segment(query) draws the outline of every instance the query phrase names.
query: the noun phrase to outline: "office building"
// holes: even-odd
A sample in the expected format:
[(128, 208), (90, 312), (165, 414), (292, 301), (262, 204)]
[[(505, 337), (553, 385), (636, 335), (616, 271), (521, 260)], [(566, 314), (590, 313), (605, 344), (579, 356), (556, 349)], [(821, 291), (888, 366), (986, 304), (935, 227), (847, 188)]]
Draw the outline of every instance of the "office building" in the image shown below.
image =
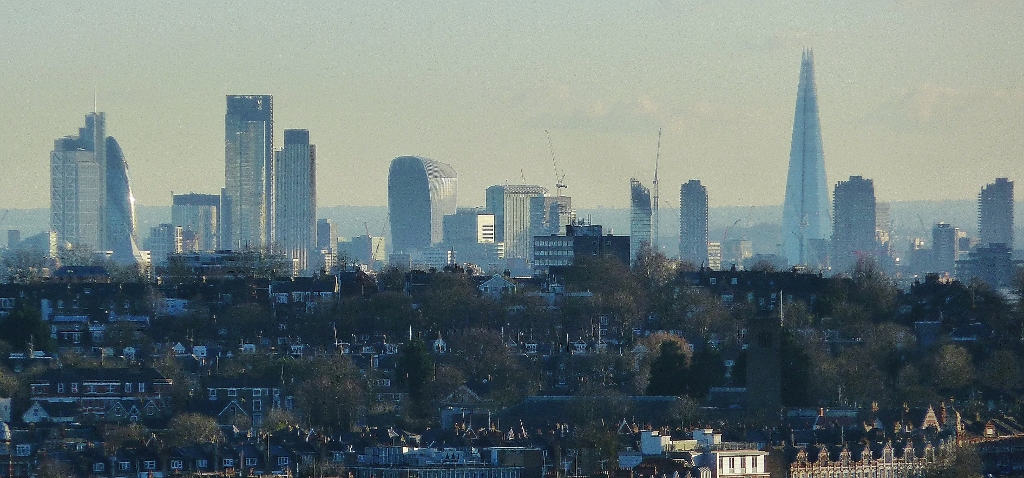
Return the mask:
[(190, 245), (184, 249), (188, 252), (212, 252), (218, 250), (218, 214), (220, 199), (219, 195), (190, 193), (173, 195), (171, 212), (173, 225), (182, 227), (185, 232), (191, 235)]
[(1012, 251), (1014, 246), (1013, 221), (1013, 182), (1003, 178), (997, 178), (994, 183), (986, 185), (981, 191), (978, 197), (978, 218), (980, 242), (981, 246), (988, 246), (994, 244), (1004, 244)]
[(956, 274), (956, 264), (959, 254), (959, 240), (960, 230), (950, 224), (941, 222), (934, 225), (932, 232), (932, 263), (931, 272), (953, 276)]
[(534, 236), (556, 234), (561, 233), (565, 225), (571, 224), (576, 217), (571, 205), (571, 196), (545, 196), (532, 197), (530, 206), (531, 216), (530, 222), (533, 229), (531, 234)]
[(728, 239), (722, 243), (721, 247), (722, 261), (721, 261), (723, 269), (727, 269), (733, 267), (742, 268), (744, 263), (754, 255), (752, 241), (745, 239)]
[(531, 206), (534, 198), (543, 197), (547, 192), (546, 188), (534, 185), (496, 185), (487, 188), (485, 198), (487, 211), (494, 215), (496, 242), (504, 242), (505, 259), (520, 262), (522, 266), (532, 258), (532, 247)]
[(457, 200), (457, 173), (450, 165), (430, 159), (413, 156), (402, 156), (392, 160), (389, 171), (388, 184), (388, 201), (391, 236), (391, 251), (396, 252), (411, 253), (417, 251), (422, 251), (443, 241), (443, 216), (456, 213)]
[(263, 250), (273, 244), (274, 194), (273, 97), (268, 95), (250, 95), (246, 96), (227, 96), (227, 111), (225, 117), (225, 185), (220, 212), (222, 216), (220, 244), (223, 249), (240, 250), (251, 248)]
[(151, 228), (149, 237), (145, 241), (146, 248), (150, 253), (150, 257), (153, 265), (159, 267), (168, 265), (168, 257), (174, 254), (181, 254), (184, 252), (183, 243), (183, 227), (172, 224), (164, 223)]
[(706, 189), (699, 180), (691, 180), (686, 183), (682, 184), (680, 190), (680, 242), (679, 251), (681, 260), (699, 266), (708, 264), (708, 197)]
[(810, 50), (803, 52), (798, 88), (787, 183), (783, 212), (782, 239), (783, 254), (791, 265), (802, 265), (814, 268), (821, 268), (821, 253), (831, 232), (830, 212), (816, 90), (814, 81), (813, 54)]
[(134, 201), (129, 181), (127, 164), (122, 150), (115, 139), (105, 135), (105, 113), (91, 113), (86, 116), (86, 126), (79, 129), (79, 136), (56, 139), (51, 157), (51, 227), (56, 233), (61, 247), (84, 247), (106, 252), (113, 261), (122, 265), (136, 265), (141, 263), (143, 258), (138, 246)]
[(630, 264), (635, 263), (639, 251), (643, 248), (650, 248), (652, 244), (652, 207), (650, 190), (635, 178), (630, 178)]
[(362, 235), (356, 236), (337, 242), (335, 248), (340, 257), (339, 262), (343, 260), (347, 263), (354, 263), (366, 265), (373, 269), (383, 264), (386, 258), (385, 242), (383, 237)]
[(602, 225), (584, 224), (571, 224), (566, 226), (564, 235), (552, 235), (538, 236), (533, 239), (532, 266), (535, 273), (540, 274), (547, 273), (554, 268), (572, 265), (581, 258), (608, 257), (614, 258), (626, 264), (629, 259), (631, 238), (627, 236), (617, 236), (610, 234), (604, 235)]
[(455, 214), (444, 217), (444, 248), (455, 251), (460, 263), (471, 263), (486, 268), (498, 265), (498, 261), (502, 258), (499, 254), (500, 249), (495, 241), (495, 216), (482, 208), (459, 208)]
[(86, 123), (77, 136), (68, 136), (55, 141), (51, 157), (51, 228), (56, 232), (61, 249), (73, 246), (103, 250), (105, 234), (102, 212), (106, 197), (105, 190), (105, 113), (91, 113), (85, 116)]
[(337, 252), (338, 236), (338, 232), (337, 225), (333, 223), (330, 219), (317, 219), (317, 250), (327, 250), (330, 252)]
[(831, 264), (834, 270), (843, 271), (851, 271), (861, 257), (875, 257), (877, 251), (876, 240), (877, 223), (876, 210), (877, 206), (874, 192), (873, 181), (859, 176), (851, 176), (849, 180), (838, 182), (834, 190), (834, 230), (832, 236), (832, 249)]
[(274, 249), (294, 263), (297, 270), (306, 271), (317, 266), (317, 261), (309, 259), (317, 249), (316, 186), (316, 152), (315, 145), (310, 144), (309, 131), (301, 129), (285, 129), (284, 134), (284, 144), (282, 149), (276, 152), (275, 165), (275, 205), (274, 210), (275, 218)]

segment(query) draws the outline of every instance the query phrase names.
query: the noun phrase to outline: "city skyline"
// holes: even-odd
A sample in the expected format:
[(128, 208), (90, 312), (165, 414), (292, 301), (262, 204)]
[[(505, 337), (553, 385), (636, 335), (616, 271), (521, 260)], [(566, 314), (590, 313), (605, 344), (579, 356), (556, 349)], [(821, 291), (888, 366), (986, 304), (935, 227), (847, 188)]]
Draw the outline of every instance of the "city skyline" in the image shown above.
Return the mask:
[[(1024, 6), (1011, 2), (930, 3), (907, 1), (850, 5), (720, 4), (696, 8), (664, 1), (582, 8), (540, 5), (462, 6), (447, 2), (408, 9), (389, 4), (335, 6), (310, 4), (287, 15), (268, 4), (239, 9), (229, 5), (61, 8), (55, 1), (13, 6), (0, 29), (10, 65), (0, 75), (10, 102), (0, 107), (12, 123), (0, 133), (0, 144), (7, 150), (0, 208), (45, 206), (46, 188), (33, 179), (44, 175), (47, 143), (74, 125), (70, 118), (98, 104), (120, 125), (118, 141), (132, 156), (134, 191), (141, 205), (169, 205), (172, 193), (217, 193), (222, 145), (217, 133), (223, 95), (244, 91), (276, 95), (279, 123), (306, 125), (319, 138), (321, 175), (339, 186), (320, 195), (322, 204), (384, 205), (383, 187), (389, 159), (413, 153), (446, 161), (462, 173), (465, 206), (481, 205), (488, 184), (528, 182), (552, 188), (554, 177), (543, 129), (547, 129), (577, 207), (627, 207), (629, 199), (616, 182), (652, 176), (658, 128), (664, 128), (660, 181), (669, 185), (700, 176), (717, 206), (782, 204), (795, 55), (806, 46), (816, 50), (819, 94), (829, 107), (822, 117), (830, 185), (852, 174), (875, 178), (879, 201), (970, 198), (992, 177), (1019, 178), (1023, 169), (1016, 149), (1024, 140), (1019, 111), (1024, 103), (1021, 45), (1024, 37), (1014, 20), (1024, 15)], [(954, 172), (959, 176), (943, 188), (929, 188)], [(52, 74), (54, 65), (80, 72), (72, 76)], [(251, 24), (274, 25), (267, 29), (246, 29)]]

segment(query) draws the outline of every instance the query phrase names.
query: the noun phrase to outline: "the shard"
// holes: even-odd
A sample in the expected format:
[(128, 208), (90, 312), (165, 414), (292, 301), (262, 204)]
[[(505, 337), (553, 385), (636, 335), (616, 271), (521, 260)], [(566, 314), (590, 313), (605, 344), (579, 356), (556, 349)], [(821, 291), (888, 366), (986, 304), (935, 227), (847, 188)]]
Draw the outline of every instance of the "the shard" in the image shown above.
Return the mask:
[(816, 268), (824, 265), (828, 239), (831, 228), (828, 191), (822, 147), (822, 142), (814, 75), (812, 51), (803, 52), (797, 98), (782, 227), (782, 253), (791, 265), (802, 265)]

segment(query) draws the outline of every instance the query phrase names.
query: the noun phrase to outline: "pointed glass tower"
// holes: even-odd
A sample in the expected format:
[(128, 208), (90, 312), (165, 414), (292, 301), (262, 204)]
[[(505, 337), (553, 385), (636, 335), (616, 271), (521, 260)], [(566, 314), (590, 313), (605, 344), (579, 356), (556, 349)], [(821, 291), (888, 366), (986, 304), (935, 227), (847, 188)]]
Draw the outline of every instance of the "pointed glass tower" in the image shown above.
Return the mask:
[(791, 265), (805, 265), (811, 267), (819, 267), (824, 264), (826, 241), (831, 229), (828, 190), (822, 148), (822, 143), (813, 67), (813, 53), (808, 50), (803, 53), (802, 58), (793, 131), (782, 228), (782, 253)]

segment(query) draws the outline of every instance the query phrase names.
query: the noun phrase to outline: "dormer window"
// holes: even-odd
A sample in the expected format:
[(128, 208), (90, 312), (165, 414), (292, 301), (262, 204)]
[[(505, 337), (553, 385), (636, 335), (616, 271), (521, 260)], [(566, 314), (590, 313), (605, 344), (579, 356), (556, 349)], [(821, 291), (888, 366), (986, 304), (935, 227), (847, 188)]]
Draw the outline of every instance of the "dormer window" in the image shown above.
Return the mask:
[(233, 397), (237, 396), (237, 389), (233, 388), (229, 388), (227, 392), (228, 397)]
[(132, 383), (130, 382), (128, 382), (124, 384), (125, 393), (131, 393), (132, 391)]

